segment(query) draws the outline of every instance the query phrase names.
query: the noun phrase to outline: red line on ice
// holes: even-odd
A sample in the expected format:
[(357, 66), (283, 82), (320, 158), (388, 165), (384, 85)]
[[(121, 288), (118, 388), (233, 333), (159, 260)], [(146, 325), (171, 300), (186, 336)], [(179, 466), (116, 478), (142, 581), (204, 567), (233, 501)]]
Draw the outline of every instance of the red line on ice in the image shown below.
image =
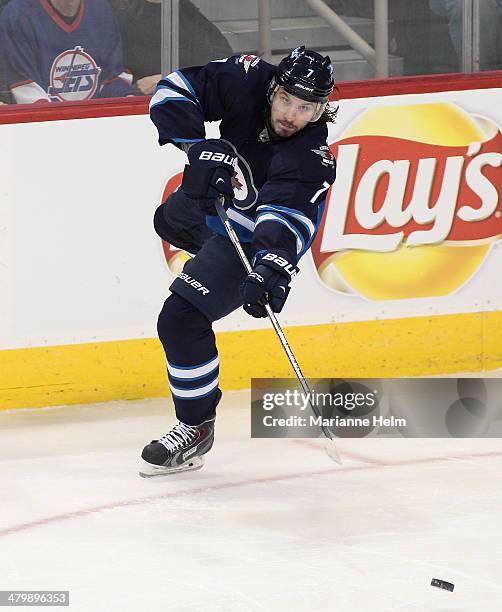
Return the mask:
[[(164, 499), (171, 499), (191, 495), (258, 484), (316, 476), (390, 467), (398, 467), (454, 460), (464, 460), (482, 458), (501, 457), (502, 453), (485, 453), (416, 459), (393, 462), (383, 462), (354, 453), (344, 451), (342, 454), (365, 461), (362, 465), (299, 473), (281, 475), (217, 484), (133, 499), (115, 502), (80, 510), (60, 514), (12, 526), (0, 530), (0, 537), (11, 535), (27, 530), (73, 519), (84, 517), (104, 511), (147, 504)], [(298, 442), (314, 446), (306, 440), (295, 440)], [(316, 448), (321, 448), (316, 444)]]

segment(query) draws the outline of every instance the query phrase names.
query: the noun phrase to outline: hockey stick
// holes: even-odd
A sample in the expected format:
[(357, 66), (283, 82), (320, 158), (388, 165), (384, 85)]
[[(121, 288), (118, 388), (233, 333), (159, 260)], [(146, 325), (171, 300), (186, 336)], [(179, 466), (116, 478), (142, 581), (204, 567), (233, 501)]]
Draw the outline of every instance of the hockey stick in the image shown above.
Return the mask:
[[(307, 395), (312, 412), (319, 418), (323, 418), (318, 408), (312, 400), (312, 393), (279, 323), (276, 316), (266, 298), (264, 298), (263, 304), (274, 329), (296, 375), (305, 394)], [(235, 248), (245, 269), (248, 274), (252, 272), (252, 267), (245, 253), (227, 214), (224, 207), (224, 196), (219, 196), (215, 202), (215, 207), (219, 217), (223, 224), (230, 240)], [(322, 430), (326, 438), (325, 449), (329, 457), (334, 461), (341, 464), (341, 460), (331, 432), (328, 427), (323, 425)]]

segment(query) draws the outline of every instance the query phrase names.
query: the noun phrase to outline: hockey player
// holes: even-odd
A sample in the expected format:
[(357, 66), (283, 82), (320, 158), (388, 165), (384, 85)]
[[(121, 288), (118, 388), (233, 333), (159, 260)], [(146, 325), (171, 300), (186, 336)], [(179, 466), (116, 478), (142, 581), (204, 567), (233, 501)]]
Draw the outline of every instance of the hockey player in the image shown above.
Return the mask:
[(0, 43), (4, 58), (7, 84), (15, 103), (25, 103), (87, 100), (93, 98), (132, 95), (131, 85), (132, 75), (124, 71), (122, 60), (122, 50), (119, 29), (107, 0), (94, 0), (88, 3), (81, 0), (10, 0), (0, 17)]
[[(194, 254), (174, 281), (158, 319), (158, 333), (167, 358), (167, 370), (178, 422), (168, 433), (145, 447), (141, 455), (146, 463), (140, 475), (147, 476), (200, 468), (213, 443), (215, 414), (221, 395), (218, 385), (219, 360), (212, 323), (242, 306), (253, 317), (267, 316), (261, 299), (266, 295), (274, 312), (280, 312), (288, 296), (290, 280), (298, 273), (297, 261), (309, 249), (321, 219), (327, 190), (335, 179), (335, 161), (327, 145), (327, 122), (334, 118), (327, 104), (334, 85), (332, 65), (329, 58), (299, 46), (275, 67), (251, 55), (234, 56), (199, 67), (178, 70), (160, 81), (150, 104), (151, 117), (158, 130), (160, 146), (169, 143), (184, 150), (188, 156), (181, 187), (157, 209), (154, 219), (155, 231), (169, 243)], [(253, 272), (247, 275), (214, 208), (215, 199), (220, 193), (226, 195), (227, 213), (253, 266)], [(204, 121), (220, 121), (220, 139), (205, 139)]]

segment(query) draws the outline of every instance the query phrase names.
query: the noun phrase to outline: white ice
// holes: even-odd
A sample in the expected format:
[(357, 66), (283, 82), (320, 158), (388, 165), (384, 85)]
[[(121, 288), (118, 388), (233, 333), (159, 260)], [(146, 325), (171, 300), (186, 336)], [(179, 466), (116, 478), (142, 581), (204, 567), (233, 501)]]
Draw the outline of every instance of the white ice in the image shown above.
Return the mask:
[[(147, 480), (138, 477), (139, 454), (144, 444), (167, 431), (172, 423), (172, 403), (165, 399), (52, 409), (0, 412), (0, 590), (70, 589), (70, 610), (90, 612), (141, 611), (211, 612), (312, 611), (318, 612), (441, 611), (493, 612), (502, 610), (502, 440), (493, 439), (464, 440), (346, 439), (339, 442), (343, 465), (338, 467), (324, 454), (320, 440), (250, 440), (249, 393), (225, 393), (216, 424), (216, 443), (201, 471)], [(430, 587), (432, 577), (455, 583), (454, 593)]]

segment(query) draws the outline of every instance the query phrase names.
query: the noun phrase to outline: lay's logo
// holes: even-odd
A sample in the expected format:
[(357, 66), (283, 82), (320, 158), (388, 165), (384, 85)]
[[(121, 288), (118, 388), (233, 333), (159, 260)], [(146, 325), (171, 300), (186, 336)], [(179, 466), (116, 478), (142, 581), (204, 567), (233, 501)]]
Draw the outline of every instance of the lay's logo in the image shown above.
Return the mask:
[(386, 106), (369, 109), (348, 126), (341, 138), (331, 147), (337, 159), (338, 177), (330, 191), (322, 224), (312, 247), (313, 258), (320, 278), (328, 287), (347, 293), (355, 293), (370, 299), (397, 299), (448, 295), (463, 285), (478, 269), (496, 239), (502, 235), (502, 135), (498, 127), (487, 119), (471, 116), (456, 105), (443, 103), (402, 106)]

